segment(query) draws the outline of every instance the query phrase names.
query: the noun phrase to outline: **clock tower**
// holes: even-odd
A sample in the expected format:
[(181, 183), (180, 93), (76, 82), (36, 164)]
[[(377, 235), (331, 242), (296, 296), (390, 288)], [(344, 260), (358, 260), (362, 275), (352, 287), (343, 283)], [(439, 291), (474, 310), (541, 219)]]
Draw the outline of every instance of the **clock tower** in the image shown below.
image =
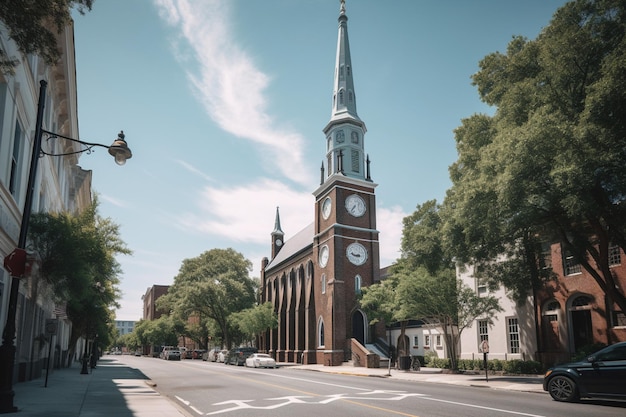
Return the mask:
[(324, 127), (326, 157), (321, 169), (320, 185), (314, 192), (316, 209), (312, 258), (316, 265), (318, 283), (314, 292), (316, 310), (320, 313), (317, 320), (318, 364), (322, 359), (319, 352), (323, 351), (323, 364), (328, 365), (338, 365), (347, 360), (344, 353), (350, 351), (352, 337), (363, 344), (368, 342), (368, 320), (358, 308), (357, 298), (361, 288), (370, 285), (379, 280), (379, 234), (376, 228), (375, 185), (370, 176), (370, 162), (365, 153), (364, 141), (367, 127), (357, 114), (356, 99), (348, 36), (345, 1), (341, 0), (338, 22), (338, 36), (330, 122)]

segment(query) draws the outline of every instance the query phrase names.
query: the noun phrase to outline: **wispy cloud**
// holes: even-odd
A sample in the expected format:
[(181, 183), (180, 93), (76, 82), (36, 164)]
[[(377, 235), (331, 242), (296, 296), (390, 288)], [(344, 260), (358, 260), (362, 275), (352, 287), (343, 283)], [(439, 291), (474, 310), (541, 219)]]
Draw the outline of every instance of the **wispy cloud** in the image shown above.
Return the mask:
[(281, 224), (287, 236), (292, 236), (311, 222), (314, 217), (314, 199), (311, 193), (298, 192), (291, 189), (283, 183), (266, 179), (262, 179), (254, 183), (235, 187), (222, 188), (206, 187), (201, 194), (200, 206), (202, 211), (198, 214), (190, 213), (185, 213), (178, 217), (178, 225), (190, 232), (197, 232), (226, 237), (240, 242), (257, 243), (268, 243), (269, 235), (274, 225), (276, 206), (280, 207), (281, 219)]
[(123, 208), (128, 207), (127, 203), (121, 200), (117, 199), (105, 194), (99, 194), (98, 197), (100, 199), (114, 205), (115, 206)]
[(200, 177), (208, 181), (212, 182), (215, 180), (191, 164), (187, 162), (178, 159), (174, 161), (190, 172), (195, 174)]
[(228, 25), (231, 19), (230, 4), (227, 0), (155, 0), (161, 17), (169, 24), (179, 30), (180, 38), (173, 46), (177, 58), (185, 64), (185, 70), (199, 99), (212, 119), (224, 130), (238, 137), (260, 145), (259, 153), (272, 155), (261, 160), (268, 161), (267, 169), (279, 169), (292, 180), (304, 185), (311, 185), (311, 170), (303, 170), (302, 166), (307, 162), (304, 157), (304, 141), (301, 134), (278, 124), (274, 116), (268, 113), (268, 104), (265, 92), (270, 83), (270, 77), (257, 68), (251, 57), (231, 38), (232, 31)]

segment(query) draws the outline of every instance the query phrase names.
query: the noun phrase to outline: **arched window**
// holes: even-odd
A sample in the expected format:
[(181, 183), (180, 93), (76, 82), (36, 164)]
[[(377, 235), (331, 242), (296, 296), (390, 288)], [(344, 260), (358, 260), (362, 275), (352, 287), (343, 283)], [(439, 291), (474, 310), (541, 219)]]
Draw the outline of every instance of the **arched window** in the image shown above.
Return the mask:
[(344, 92), (345, 91), (341, 90), (339, 92), (339, 104), (342, 105), (344, 104)]
[(360, 275), (356, 275), (354, 281), (354, 285), (355, 293), (357, 294), (361, 294), (361, 284), (362, 280)]
[(325, 345), (324, 338), (324, 323), (322, 318), (320, 317), (318, 321), (318, 347), (322, 347), (322, 349)]
[(542, 330), (544, 341), (544, 349), (549, 350), (556, 350), (561, 346), (560, 337), (560, 327), (559, 318), (561, 311), (560, 303), (555, 300), (550, 300), (544, 304), (544, 307), (542, 313)]

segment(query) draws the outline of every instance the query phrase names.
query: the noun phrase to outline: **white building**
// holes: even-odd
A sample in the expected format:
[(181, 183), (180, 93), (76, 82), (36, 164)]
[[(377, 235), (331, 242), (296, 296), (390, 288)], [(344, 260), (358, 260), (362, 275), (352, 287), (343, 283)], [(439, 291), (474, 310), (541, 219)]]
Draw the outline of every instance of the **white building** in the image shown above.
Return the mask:
[(465, 266), (465, 268), (457, 268), (457, 278), (476, 292), (480, 296), (491, 295), (498, 299), (503, 311), (496, 314), (491, 325), (485, 317), (478, 317), (471, 327), (465, 328), (461, 335), (461, 359), (478, 359), (483, 357), (481, 346), (482, 342), (486, 340), (489, 348), (488, 359), (510, 360), (516, 359), (529, 360), (534, 359), (537, 351), (537, 342), (533, 301), (533, 297), (529, 294), (523, 305), (518, 305), (506, 295), (506, 289), (502, 287), (491, 293), (486, 285), (481, 285), (478, 279), (473, 276), (473, 266)]
[[(41, 80), (48, 81), (42, 125), (45, 129), (69, 137), (78, 138), (76, 75), (73, 26), (67, 26), (57, 39), (58, 47), (62, 52), (61, 59), (57, 65), (51, 67), (35, 55), (24, 56), (17, 49), (13, 41), (9, 39), (6, 27), (0, 21), (0, 45), (9, 57), (19, 61), (13, 75), (0, 73), (0, 255), (2, 259), (17, 247), (24, 207), (35, 133)], [(64, 312), (66, 307), (54, 303), (35, 269), (22, 280), (12, 279), (8, 271), (0, 265), (0, 323), (4, 329), (7, 322), (8, 308), (12, 282), (19, 286), (16, 309), (16, 351), (13, 381), (21, 381), (39, 377), (46, 363), (50, 338), (45, 326), (46, 320), (58, 319), (57, 334), (51, 337), (53, 362), (57, 367), (67, 357), (71, 326)], [(32, 211), (78, 211), (91, 203), (91, 172), (82, 170), (78, 165), (78, 154), (60, 157), (42, 156), (39, 160), (39, 165), (34, 185)], [(50, 153), (64, 153), (79, 150), (79, 144), (68, 141), (54, 140), (44, 141), (43, 149)]]
[(115, 322), (115, 326), (120, 336), (133, 332), (136, 321), (126, 321), (116, 320)]

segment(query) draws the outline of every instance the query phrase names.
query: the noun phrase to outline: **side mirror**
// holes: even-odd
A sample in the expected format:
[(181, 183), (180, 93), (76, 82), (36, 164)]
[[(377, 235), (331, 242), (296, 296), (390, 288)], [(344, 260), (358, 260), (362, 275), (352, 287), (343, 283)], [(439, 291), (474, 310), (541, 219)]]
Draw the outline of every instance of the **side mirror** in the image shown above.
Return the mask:
[(596, 357), (592, 355), (586, 358), (588, 362), (592, 363), (596, 362)]

